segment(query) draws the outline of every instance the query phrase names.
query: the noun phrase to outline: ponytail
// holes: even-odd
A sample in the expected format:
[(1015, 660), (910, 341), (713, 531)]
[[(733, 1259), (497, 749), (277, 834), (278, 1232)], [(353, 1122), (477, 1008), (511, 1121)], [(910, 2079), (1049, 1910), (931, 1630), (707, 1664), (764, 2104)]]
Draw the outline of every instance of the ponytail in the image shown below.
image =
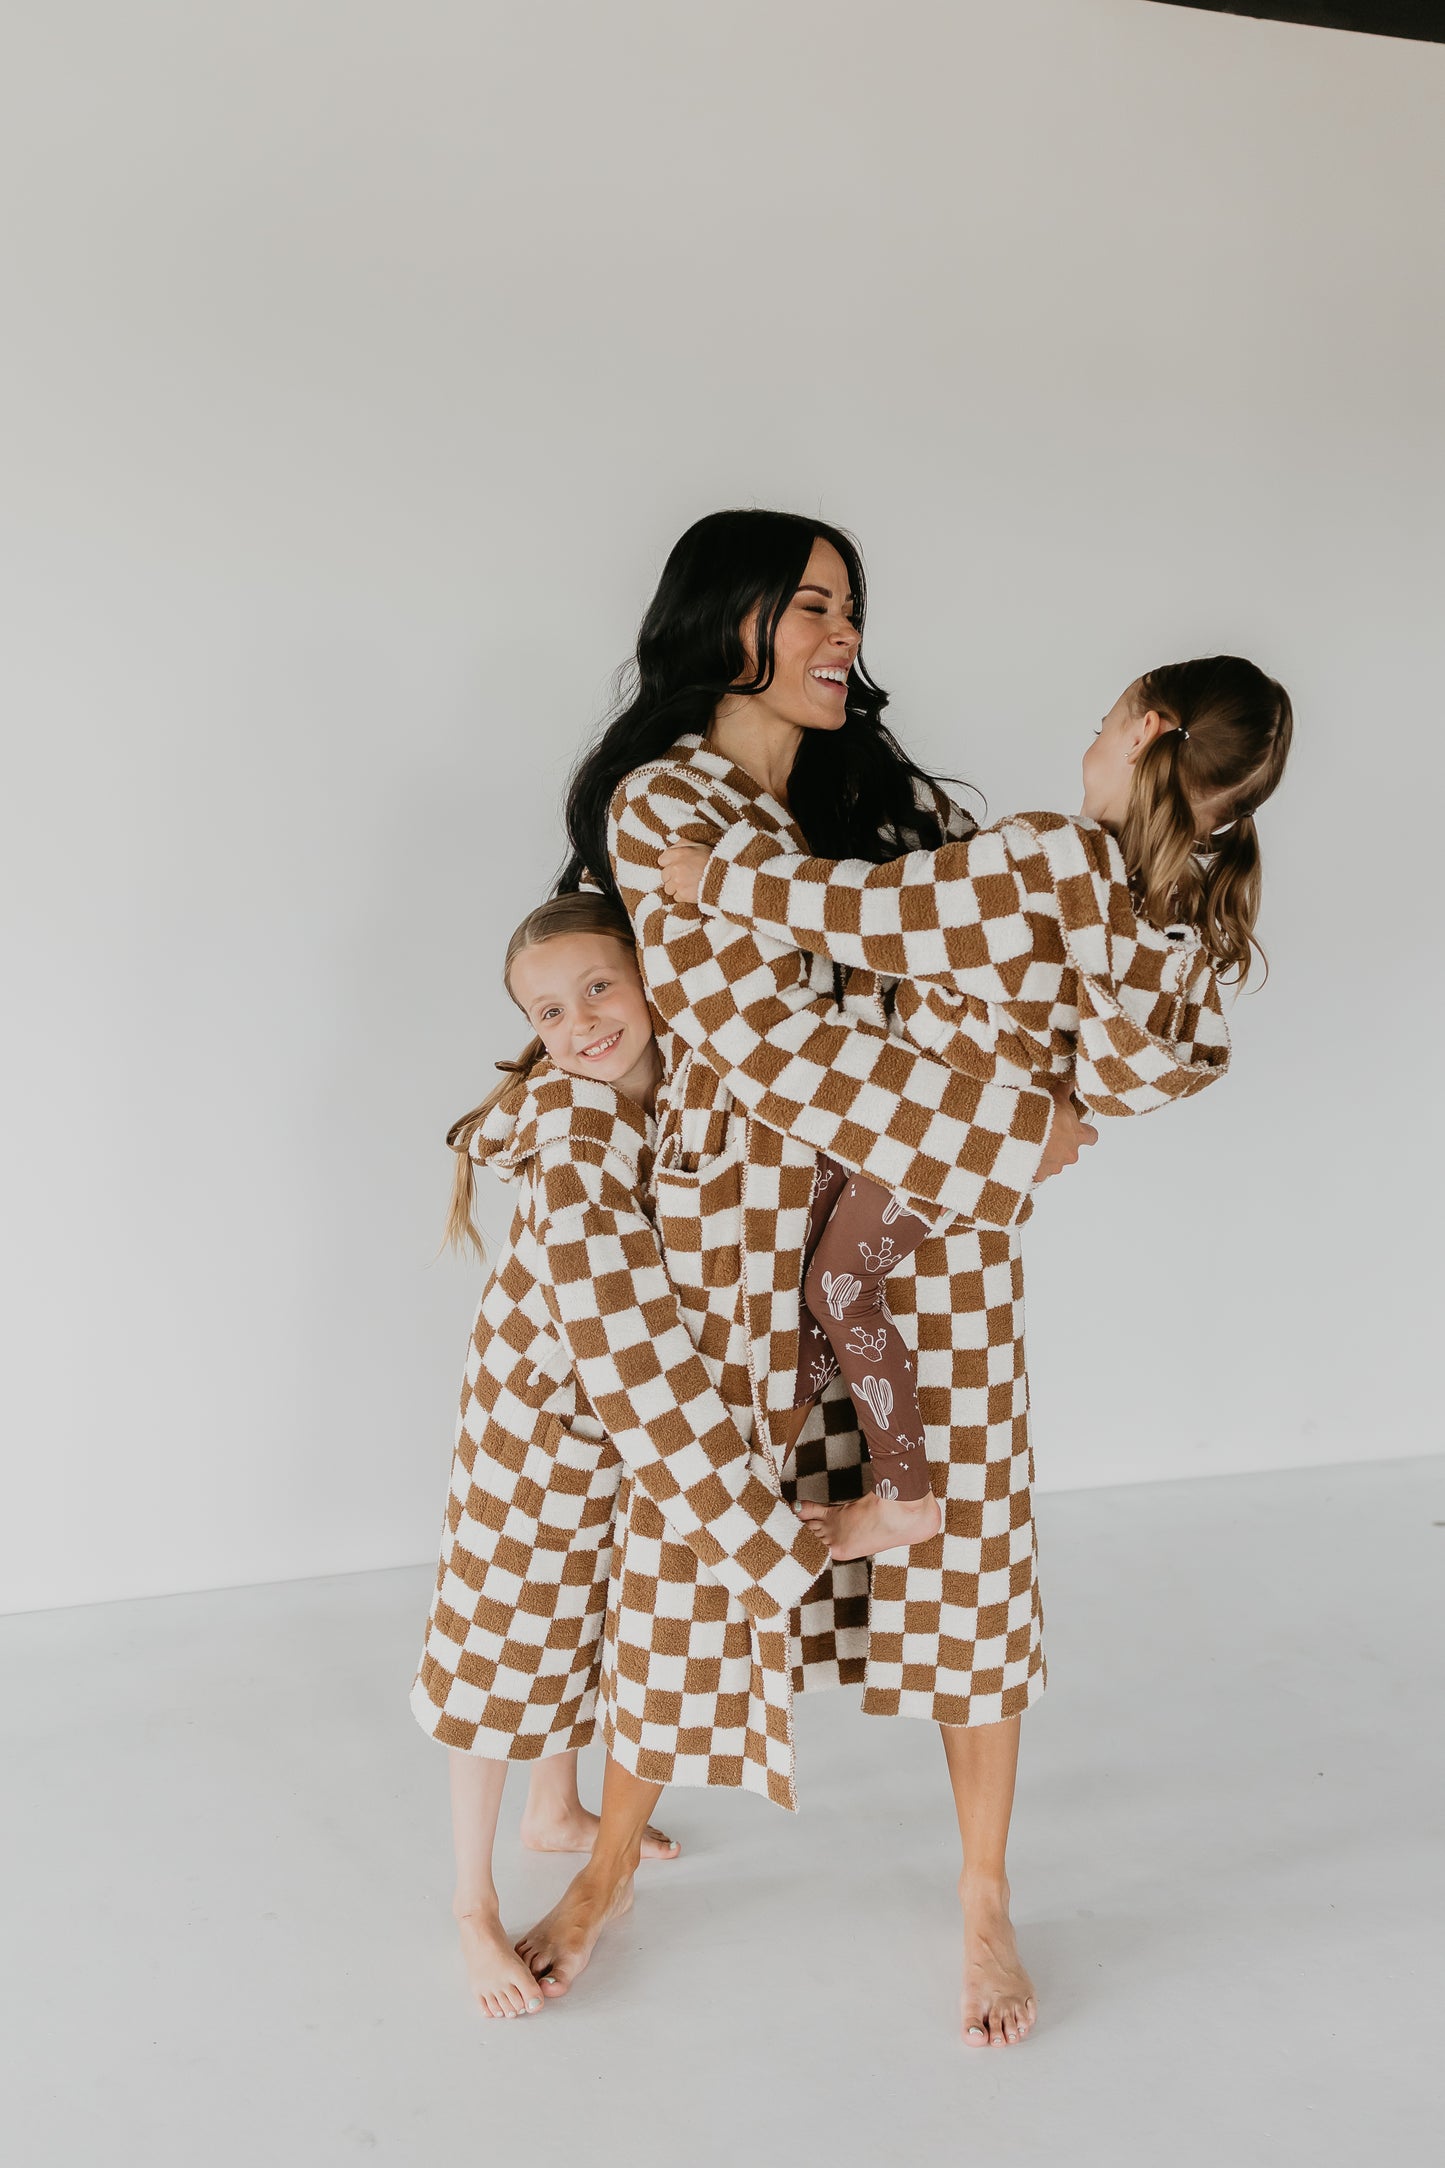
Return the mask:
[(1142, 915), (1158, 926), (1193, 914), (1186, 896), (1198, 877), (1194, 862), (1197, 824), (1180, 772), (1184, 733), (1178, 729), (1160, 733), (1136, 761), (1128, 808), (1118, 839)]
[(1241, 982), (1248, 974), (1252, 949), (1258, 946), (1251, 933), (1258, 915), (1262, 885), (1261, 856), (1253, 814), (1242, 812), (1220, 837), (1210, 839), (1212, 849), (1203, 860), (1199, 923), (1207, 948), (1227, 964), (1237, 968)]
[(1152, 709), (1171, 724), (1146, 747), (1135, 764), (1129, 804), (1117, 836), (1141, 915), (1158, 926), (1180, 921), (1195, 926), (1213, 963), (1245, 982), (1258, 946), (1254, 934), (1262, 892), (1261, 856), (1254, 812), (1280, 783), (1292, 739), (1293, 715), (1288, 693), (1254, 665), (1238, 657), (1221, 656), (1161, 667), (1142, 677), (1135, 692), (1136, 712)]
[(494, 1065), (505, 1075), (484, 1101), (457, 1120), (448, 1131), (446, 1142), (456, 1156), (451, 1195), (443, 1242), (457, 1252), (469, 1245), (484, 1263), (487, 1254), (475, 1221), (475, 1163), (471, 1154), (471, 1143), (489, 1115), (520, 1078), (524, 1082), (545, 1055), (542, 1039), (534, 1037), (515, 1061), (499, 1061)]

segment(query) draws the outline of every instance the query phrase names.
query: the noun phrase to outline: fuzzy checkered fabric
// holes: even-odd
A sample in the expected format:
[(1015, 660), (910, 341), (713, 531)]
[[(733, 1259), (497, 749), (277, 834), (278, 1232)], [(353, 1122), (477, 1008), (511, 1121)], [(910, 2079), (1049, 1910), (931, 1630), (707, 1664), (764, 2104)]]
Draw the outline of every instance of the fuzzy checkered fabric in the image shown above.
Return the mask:
[[(927, 1211), (973, 1215), (928, 1239), (889, 1284), (890, 1304), (914, 1350), (924, 1419), (950, 1442), (936, 1474), (946, 1525), (933, 1544), (827, 1569), (781, 1631), (756, 1635), (752, 1670), (745, 1670), (738, 1610), (673, 1546), (662, 1577), (650, 1547), (629, 1588), (637, 1498), (623, 1485), (600, 1705), (604, 1735), (621, 1761), (653, 1781), (739, 1784), (793, 1806), (792, 1692), (862, 1680), (865, 1709), (966, 1725), (1018, 1714), (1042, 1688), (1044, 1673), (1034, 1568), (1017, 1226), (1026, 1213), (1052, 1110), (1047, 1095), (962, 1076), (904, 1044), (888, 1014), (883, 983), (860, 969), (839, 995), (828, 963), (667, 901), (657, 864), (661, 849), (676, 839), (708, 842), (746, 816), (788, 853), (803, 843), (784, 810), (741, 771), (684, 738), (672, 758), (634, 773), (614, 797), (610, 840), (615, 873), (636, 929), (645, 982), (676, 1052), (660, 1101), (652, 1188), (661, 1249), (693, 1337), (740, 1426), (753, 1414), (758, 1450), (772, 1458), (787, 1495), (825, 1500), (859, 1495), (863, 1457), (851, 1403), (838, 1380), (826, 1390), (787, 1461), (778, 1454), (771, 1421), (791, 1407), (796, 1379), (802, 1259), (817, 1151), (902, 1191)], [(665, 1633), (666, 1675), (640, 1653), (647, 1619)], [(969, 824), (944, 803), (955, 830)]]
[[(498, 1758), (523, 1759), (576, 1747), (592, 1735), (618, 1482), (625, 1469), (634, 1520), (663, 1556), (676, 1550), (734, 1612), (750, 1662), (753, 1634), (784, 1620), (826, 1564), (826, 1547), (782, 1502), (773, 1463), (753, 1457), (685, 1323), (640, 1192), (651, 1159), (650, 1124), (641, 1109), (603, 1083), (566, 1077), (544, 1064), (500, 1102), (474, 1144), (474, 1155), (521, 1188), (512, 1234), (485, 1290), (471, 1343), (437, 1585), (411, 1704), (423, 1726), (444, 1743)], [(637, 1543), (615, 1585), (636, 1587)], [(649, 1619), (637, 1646), (651, 1652), (655, 1626)]]
[(1072, 1077), (1078, 1096), (1099, 1116), (1147, 1113), (1200, 1090), (1228, 1068), (1229, 1046), (1216, 972), (1193, 926), (1154, 927), (1136, 914), (1118, 842), (1096, 824), (1046, 813), (1019, 815), (935, 851), (916, 851), (885, 864), (821, 860), (779, 851), (775, 833), (755, 817), (742, 820), (721, 839), (708, 864), (699, 896), (700, 908), (841, 964), (861, 966), (896, 977), (895, 1014), (908, 1038), (973, 1077), (1017, 1084), (1049, 1074)]

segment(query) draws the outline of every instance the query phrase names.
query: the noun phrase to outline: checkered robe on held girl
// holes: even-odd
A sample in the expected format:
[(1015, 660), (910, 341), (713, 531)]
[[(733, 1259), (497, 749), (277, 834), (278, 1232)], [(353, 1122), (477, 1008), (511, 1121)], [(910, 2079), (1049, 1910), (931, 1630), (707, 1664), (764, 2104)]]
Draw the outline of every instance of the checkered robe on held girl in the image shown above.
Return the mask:
[[(977, 1222), (928, 1239), (889, 1282), (889, 1303), (915, 1350), (923, 1415), (950, 1450), (936, 1474), (946, 1526), (930, 1545), (829, 1567), (787, 1622), (759, 1631), (751, 1672), (740, 1661), (738, 1608), (681, 1546), (635, 1548), (635, 1497), (620, 1496), (609, 1637), (617, 1646), (615, 1700), (604, 1675), (601, 1722), (612, 1753), (653, 1782), (739, 1784), (794, 1806), (791, 1692), (862, 1680), (865, 1710), (966, 1726), (1020, 1713), (1044, 1683), (1031, 1504), (1018, 1235), (1053, 1113), (1048, 1096), (969, 1078), (906, 1044), (889, 1021), (879, 980), (858, 971), (839, 995), (828, 963), (668, 900), (657, 861), (669, 841), (708, 842), (745, 815), (792, 853), (804, 846), (786, 811), (743, 772), (684, 737), (669, 758), (635, 771), (613, 797), (611, 860), (637, 935), (644, 978), (675, 1055), (660, 1103), (652, 1193), (665, 1261), (693, 1335), (728, 1407), (774, 1466), (787, 1495), (823, 1500), (859, 1495), (863, 1454), (850, 1399), (835, 1380), (784, 1462), (770, 1426), (794, 1404), (802, 1258), (816, 1155), (820, 1150), (917, 1202)], [(954, 833), (966, 818), (940, 801)]]
[(1021, 1084), (1044, 1073), (1072, 1077), (1077, 1095), (1096, 1115), (1119, 1116), (1149, 1112), (1199, 1091), (1226, 1070), (1230, 1053), (1216, 970), (1193, 925), (1154, 926), (1136, 913), (1122, 854), (1113, 836), (1092, 822), (1052, 813), (1020, 814), (934, 851), (916, 851), (885, 864), (815, 859), (779, 850), (777, 834), (756, 818), (744, 818), (722, 839), (708, 864), (698, 898), (700, 908), (848, 967), (868, 968), (896, 979), (894, 1011), (905, 1036), (971, 1076)]
[[(472, 1156), (519, 1188), (514, 1224), (482, 1297), (467, 1364), (438, 1576), (411, 1707), (424, 1728), (444, 1744), (498, 1759), (530, 1759), (583, 1745), (592, 1737), (618, 1487), (637, 1541), (690, 1559), (747, 1663), (757, 1635), (788, 1615), (827, 1561), (826, 1545), (782, 1503), (772, 1464), (754, 1458), (685, 1327), (639, 1192), (651, 1159), (651, 1124), (641, 1108), (601, 1081), (570, 1078), (544, 1063), (504, 1095), (473, 1142)], [(636, 1652), (614, 1642), (615, 1660), (635, 1666)]]

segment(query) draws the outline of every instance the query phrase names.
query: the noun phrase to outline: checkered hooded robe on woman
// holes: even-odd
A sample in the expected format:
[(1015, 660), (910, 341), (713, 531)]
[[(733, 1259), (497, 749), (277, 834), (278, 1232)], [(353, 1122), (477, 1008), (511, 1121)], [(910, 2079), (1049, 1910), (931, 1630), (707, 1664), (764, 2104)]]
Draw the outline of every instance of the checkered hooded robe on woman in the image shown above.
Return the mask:
[[(942, 1535), (905, 1553), (830, 1565), (790, 1617), (758, 1631), (745, 1661), (737, 1606), (682, 1546), (643, 1536), (649, 1510), (634, 1488), (618, 1501), (617, 1547), (600, 1713), (608, 1749), (640, 1776), (661, 1783), (739, 1784), (793, 1806), (792, 1691), (862, 1680), (865, 1710), (977, 1725), (1016, 1715), (1038, 1695), (1044, 1678), (1031, 1506), (1018, 1237), (1054, 1110), (1047, 1094), (970, 1077), (906, 1044), (886, 1011), (883, 981), (857, 970), (839, 995), (830, 963), (667, 899), (658, 855), (673, 840), (709, 843), (743, 817), (795, 854), (805, 845), (785, 809), (742, 771), (685, 737), (668, 758), (636, 770), (613, 796), (611, 862), (635, 931), (647, 992), (671, 1040), (651, 1184), (663, 1257), (699, 1349), (725, 1403), (791, 1495), (822, 1500), (860, 1494), (862, 1449), (851, 1402), (839, 1381), (827, 1388), (785, 1461), (773, 1427), (795, 1402), (804, 1242), (817, 1153), (966, 1222), (927, 1239), (888, 1284), (890, 1306), (915, 1350), (921, 1405), (933, 1436), (947, 1436)], [(944, 799), (938, 809), (955, 834), (970, 826)]]
[(503, 1095), (471, 1142), (472, 1157), (517, 1187), (512, 1228), (483, 1294), (471, 1339), (435, 1593), (411, 1700), (418, 1721), (442, 1743), (497, 1759), (531, 1759), (586, 1744), (592, 1736), (618, 1493), (649, 1538), (688, 1557), (746, 1653), (761, 1630), (789, 1614), (827, 1560), (826, 1545), (782, 1503), (772, 1464), (754, 1458), (683, 1322), (640, 1194), (652, 1156), (652, 1124), (641, 1108), (602, 1081), (572, 1078), (543, 1063)]

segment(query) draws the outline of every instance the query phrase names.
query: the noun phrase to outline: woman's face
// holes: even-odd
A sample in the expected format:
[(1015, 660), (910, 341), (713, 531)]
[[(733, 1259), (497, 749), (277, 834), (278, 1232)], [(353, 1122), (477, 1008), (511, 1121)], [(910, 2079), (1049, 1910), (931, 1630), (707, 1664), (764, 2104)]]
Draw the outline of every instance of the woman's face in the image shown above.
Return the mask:
[[(799, 586), (779, 619), (775, 639), (773, 680), (766, 690), (752, 697), (749, 704), (793, 728), (837, 730), (846, 718), (848, 675), (859, 650), (860, 636), (853, 620), (854, 602), (844, 561), (832, 544), (818, 537), (813, 546)], [(755, 618), (743, 626), (743, 638), (753, 663)]]

